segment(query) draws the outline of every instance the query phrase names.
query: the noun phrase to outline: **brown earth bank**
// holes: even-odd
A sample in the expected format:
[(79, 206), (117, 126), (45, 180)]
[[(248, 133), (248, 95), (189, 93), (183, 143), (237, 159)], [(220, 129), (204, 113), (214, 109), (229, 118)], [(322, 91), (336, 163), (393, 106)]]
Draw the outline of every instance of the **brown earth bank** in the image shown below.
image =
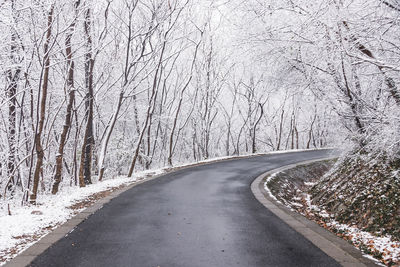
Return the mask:
[[(298, 212), (353, 244), (365, 253), (370, 255), (388, 266), (400, 266), (400, 197), (400, 179), (397, 165), (387, 161), (382, 158), (368, 159), (361, 156), (353, 157), (348, 156), (337, 160), (327, 160), (299, 166), (272, 175), (265, 179), (266, 189), (278, 201)], [(387, 241), (388, 249), (381, 243)], [(356, 238), (355, 233), (361, 236)], [(374, 240), (374, 236), (380, 240)], [(368, 234), (368, 238), (363, 237)]]

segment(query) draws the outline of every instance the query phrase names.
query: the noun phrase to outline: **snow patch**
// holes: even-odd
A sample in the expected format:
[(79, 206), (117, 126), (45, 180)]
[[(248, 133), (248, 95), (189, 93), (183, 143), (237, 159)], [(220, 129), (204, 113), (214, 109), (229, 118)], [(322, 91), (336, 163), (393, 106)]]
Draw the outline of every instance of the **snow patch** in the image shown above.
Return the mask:
[(266, 180), (264, 184), (264, 188), (266, 192), (267, 192), (269, 196), (277, 202), (282, 204), (283, 203), (279, 201), (271, 191), (268, 186), (268, 183), (272, 181), (275, 177), (276, 179), (277, 174), (281, 173), (280, 172), (276, 172), (272, 174), (266, 179)]

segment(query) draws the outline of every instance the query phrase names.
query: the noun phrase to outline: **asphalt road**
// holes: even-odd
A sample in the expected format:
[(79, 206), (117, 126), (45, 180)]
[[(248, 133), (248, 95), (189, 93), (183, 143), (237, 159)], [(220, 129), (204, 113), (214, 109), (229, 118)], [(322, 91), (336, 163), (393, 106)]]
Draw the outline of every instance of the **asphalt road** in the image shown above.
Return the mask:
[(32, 262), (31, 266), (104, 266), (173, 267), (177, 266), (188, 267), (200, 266), (207, 267), (242, 266), (340, 266), (335, 261), (306, 239), (287, 225), (256, 200), (251, 191), (250, 184), (258, 175), (269, 170), (301, 161), (319, 158), (327, 155), (328, 151), (312, 151), (284, 154), (279, 154), (215, 163), (191, 168), (168, 174), (161, 178), (152, 180), (132, 188), (110, 202), (82, 223), (70, 234), (53, 245)]

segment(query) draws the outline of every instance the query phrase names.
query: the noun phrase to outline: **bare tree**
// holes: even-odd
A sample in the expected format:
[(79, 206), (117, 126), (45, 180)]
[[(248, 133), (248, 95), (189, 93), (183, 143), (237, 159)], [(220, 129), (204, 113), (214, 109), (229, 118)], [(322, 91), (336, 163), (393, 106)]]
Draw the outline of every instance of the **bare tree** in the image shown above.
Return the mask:
[[(54, 15), (54, 4), (52, 4), (48, 13), (47, 18), (47, 26), (46, 37), (43, 48), (44, 53), (43, 62), (41, 81), (39, 85), (39, 97), (41, 94), (41, 100), (37, 102), (38, 108), (37, 107), (38, 112), (37, 113), (38, 121), (36, 127), (35, 140), (34, 140), (37, 156), (35, 169), (33, 179), (33, 186), (32, 193), (30, 197), (30, 203), (36, 203), (37, 194), (39, 183), (39, 179), (42, 172), (44, 153), (41, 140), (45, 119), (46, 113), (46, 103), (48, 91), (49, 78), (50, 66), (50, 52), (51, 38)], [(39, 105), (40, 107), (40, 113), (39, 110)]]
[[(19, 51), (18, 38), (15, 24), (15, 27), (11, 29), (10, 52), (9, 51), (10, 63), (12, 64), (6, 73), (7, 81), (8, 83), (6, 87), (6, 94), (8, 101), (8, 149), (9, 151), (8, 156), (7, 169), (9, 178), (6, 186), (7, 190), (11, 192), (12, 196), (14, 194), (16, 181), (14, 173), (15, 173), (16, 157), (16, 101), (18, 84), (20, 77), (21, 72), (20, 61), (18, 53)], [(15, 5), (15, 1), (11, 1), (11, 11), (14, 22), (16, 25), (18, 22), (18, 16)]]
[(60, 136), (59, 144), (58, 153), (56, 157), (56, 168), (54, 178), (54, 182), (52, 188), (52, 194), (56, 194), (58, 191), (60, 183), (62, 179), (62, 175), (65, 144), (67, 140), (68, 133), (71, 127), (72, 119), (72, 110), (75, 99), (74, 76), (74, 68), (73, 53), (71, 41), (74, 33), (77, 19), (78, 15), (78, 8), (80, 4), (80, 0), (76, 0), (74, 4), (75, 16), (72, 21), (68, 28), (67, 33), (65, 40), (66, 63), (67, 67), (67, 78), (65, 87), (65, 91), (69, 96), (68, 103), (66, 109), (66, 113), (65, 120), (62, 132)]
[(85, 87), (87, 91), (85, 98), (85, 110), (86, 124), (81, 156), (81, 161), (79, 171), (79, 185), (82, 187), (93, 182), (91, 180), (91, 175), (92, 153), (94, 143), (93, 128), (93, 102), (94, 98), (93, 87), (93, 81), (94, 63), (95, 63), (92, 50), (93, 48), (91, 32), (91, 26), (92, 22), (91, 13), (91, 8), (89, 5), (85, 11), (84, 29), (86, 40), (85, 65)]
[[(194, 54), (191, 65), (189, 73), (189, 76), (186, 82), (182, 88), (179, 94), (179, 98), (178, 105), (176, 110), (172, 127), (169, 138), (169, 142), (168, 157), (167, 162), (168, 160), (168, 165), (172, 166), (172, 159), (174, 147), (174, 137), (177, 125), (177, 123), (182, 106), (184, 94), (189, 85), (193, 78), (193, 72), (197, 56), (198, 50), (201, 42), (201, 38), (200, 40), (197, 44), (196, 43)], [(202, 31), (201, 33), (201, 37), (202, 37)]]

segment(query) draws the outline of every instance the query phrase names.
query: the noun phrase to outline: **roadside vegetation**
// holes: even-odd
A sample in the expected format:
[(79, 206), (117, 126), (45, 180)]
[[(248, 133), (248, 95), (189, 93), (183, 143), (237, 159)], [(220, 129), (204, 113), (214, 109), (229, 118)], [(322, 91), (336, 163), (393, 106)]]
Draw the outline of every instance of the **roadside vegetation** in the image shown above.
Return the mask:
[[(342, 159), (336, 162), (333, 160), (313, 163), (309, 165), (302, 165), (282, 172), (276, 173), (266, 179), (265, 188), (277, 201), (294, 210), (346, 240), (361, 250), (364, 254), (369, 255), (388, 266), (397, 266), (400, 262), (399, 209), (399, 183), (395, 176), (391, 176), (392, 170), (386, 165), (386, 169), (379, 165), (370, 165), (364, 166), (359, 162), (355, 163), (348, 159)], [(336, 169), (344, 166), (351, 166), (341, 170)], [(355, 170), (354, 166), (363, 166)]]

